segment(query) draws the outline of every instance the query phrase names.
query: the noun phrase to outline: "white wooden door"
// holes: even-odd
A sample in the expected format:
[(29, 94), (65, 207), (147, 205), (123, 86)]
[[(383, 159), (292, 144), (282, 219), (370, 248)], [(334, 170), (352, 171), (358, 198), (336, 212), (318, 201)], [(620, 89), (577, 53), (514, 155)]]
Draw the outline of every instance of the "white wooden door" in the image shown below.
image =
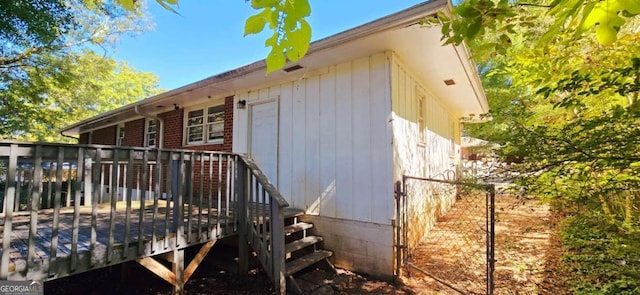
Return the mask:
[(277, 167), (278, 159), (278, 100), (265, 101), (250, 105), (250, 127), (249, 150), (250, 155), (267, 177), (273, 185), (277, 187), (278, 179)]

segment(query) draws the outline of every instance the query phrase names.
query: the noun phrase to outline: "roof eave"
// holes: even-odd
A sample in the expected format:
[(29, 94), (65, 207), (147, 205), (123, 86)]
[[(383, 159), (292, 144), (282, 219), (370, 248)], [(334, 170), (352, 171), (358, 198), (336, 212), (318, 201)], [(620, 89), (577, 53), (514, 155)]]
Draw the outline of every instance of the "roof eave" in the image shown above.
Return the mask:
[[(449, 6), (448, 0), (435, 0), (427, 2), (421, 3), (406, 9), (339, 33), (313, 42), (310, 45), (307, 55), (324, 50), (383, 31), (412, 24), (418, 19), (428, 16), (433, 15), (438, 11)], [(126, 112), (130, 112), (137, 107), (143, 107), (149, 104), (163, 101), (189, 91), (208, 86), (212, 84), (222, 82), (241, 77), (254, 72), (266, 69), (266, 61), (263, 59), (241, 67), (217, 74), (193, 83), (150, 97), (114, 110), (103, 113), (68, 126), (60, 130), (61, 133), (69, 133), (78, 134), (82, 127), (99, 122)]]

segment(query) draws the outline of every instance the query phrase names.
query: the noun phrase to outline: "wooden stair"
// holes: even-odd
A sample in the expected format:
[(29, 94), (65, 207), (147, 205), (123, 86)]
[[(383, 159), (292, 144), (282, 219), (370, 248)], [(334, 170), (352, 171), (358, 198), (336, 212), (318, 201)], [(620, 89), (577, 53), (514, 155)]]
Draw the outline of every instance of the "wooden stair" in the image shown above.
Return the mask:
[(293, 212), (285, 216), (285, 247), (287, 287), (289, 292), (297, 294), (303, 294), (305, 293), (296, 281), (295, 275), (314, 266), (328, 270), (335, 273), (335, 269), (328, 259), (333, 253), (322, 248), (323, 238), (312, 234), (313, 224), (299, 221), (298, 217), (304, 215), (304, 212)]

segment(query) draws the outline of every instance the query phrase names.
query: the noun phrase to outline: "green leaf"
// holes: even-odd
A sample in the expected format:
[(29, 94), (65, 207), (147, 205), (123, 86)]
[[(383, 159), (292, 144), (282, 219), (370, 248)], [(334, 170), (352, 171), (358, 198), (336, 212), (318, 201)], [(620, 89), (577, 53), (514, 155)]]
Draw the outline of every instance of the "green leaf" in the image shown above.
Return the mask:
[(288, 43), (289, 46), (287, 51), (287, 55), (288, 59), (292, 61), (296, 61), (303, 57), (307, 52), (309, 47), (311, 36), (311, 27), (304, 19), (300, 19), (300, 28), (292, 32), (287, 35)]
[(262, 31), (267, 22), (270, 22), (271, 18), (271, 9), (265, 7), (261, 12), (248, 18), (245, 23), (244, 36), (251, 34), (256, 34)]
[(599, 43), (606, 46), (610, 45), (617, 40), (617, 30), (613, 29), (612, 27), (600, 25), (596, 29), (596, 37)]
[(640, 14), (640, 1), (634, 0), (618, 0), (622, 9), (632, 15), (635, 15)]
[(454, 12), (464, 18), (473, 18), (481, 14), (475, 8), (469, 5), (461, 5), (455, 8), (454, 7)]
[(584, 32), (585, 28), (585, 22), (589, 16), (596, 4), (595, 2), (590, 2), (585, 5), (582, 14), (583, 15), (582, 19), (578, 25), (575, 32), (574, 37), (575, 38), (579, 36)]
[(256, 9), (269, 8), (270, 8), (276, 5), (281, 1), (279, 0), (252, 0), (251, 3), (252, 8)]
[(482, 16), (479, 16), (472, 19), (467, 31), (466, 38), (471, 39), (475, 38), (481, 30), (482, 28), (483, 21)]
[(444, 22), (449, 22), (451, 20), (449, 16), (447, 16), (444, 12), (440, 11), (438, 11), (437, 14), (436, 13), (438, 19)]
[(298, 25), (298, 20), (300, 20), (300, 18), (297, 18), (292, 15), (288, 14), (286, 14), (284, 19), (284, 23), (282, 25), (283, 30), (286, 32), (288, 32), (294, 30)]
[(172, 12), (179, 15), (179, 13), (169, 5), (177, 5), (178, 1), (176, 0), (157, 0), (155, 1), (163, 7), (163, 8)]
[(135, 1), (133, 0), (118, 0), (116, 1), (126, 9), (130, 11), (133, 11), (135, 8)]
[(309, 16), (311, 13), (311, 8), (307, 0), (286, 0), (283, 10), (286, 14), (291, 16), (295, 19), (300, 19)]
[(266, 59), (266, 63), (267, 67), (266, 72), (267, 75), (272, 72), (281, 69), (286, 63), (286, 59), (281, 47), (275, 46), (274, 46), (268, 55)]
[(279, 34), (275, 33), (269, 38), (265, 40), (265, 47), (272, 47), (277, 46), (278, 41), (279, 37)]

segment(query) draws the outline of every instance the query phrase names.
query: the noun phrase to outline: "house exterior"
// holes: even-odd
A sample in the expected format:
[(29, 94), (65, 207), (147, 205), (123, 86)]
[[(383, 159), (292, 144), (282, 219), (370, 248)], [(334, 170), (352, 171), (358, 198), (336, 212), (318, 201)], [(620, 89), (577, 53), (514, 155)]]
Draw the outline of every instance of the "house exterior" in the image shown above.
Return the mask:
[[(303, 219), (314, 223), (316, 233), (324, 237), (324, 246), (334, 252), (333, 262), (338, 266), (384, 278), (391, 278), (394, 272), (394, 226), (396, 218), (394, 207), (394, 183), (404, 175), (439, 177), (456, 171), (460, 161), (460, 137), (461, 119), (488, 113), (487, 102), (475, 67), (465, 46), (440, 46), (441, 28), (420, 26), (420, 20), (442, 10), (449, 11), (447, 1), (436, 0), (424, 3), (312, 43), (306, 57), (265, 77), (265, 61), (260, 61), (234, 69), (68, 126), (62, 132), (68, 135), (79, 135), (79, 143), (224, 151), (250, 155), (292, 207), (305, 210)], [(411, 200), (409, 220), (418, 230), (410, 233), (409, 244), (416, 244), (435, 221), (455, 200), (454, 194), (434, 196), (428, 187), (411, 187), (419, 195)]]

